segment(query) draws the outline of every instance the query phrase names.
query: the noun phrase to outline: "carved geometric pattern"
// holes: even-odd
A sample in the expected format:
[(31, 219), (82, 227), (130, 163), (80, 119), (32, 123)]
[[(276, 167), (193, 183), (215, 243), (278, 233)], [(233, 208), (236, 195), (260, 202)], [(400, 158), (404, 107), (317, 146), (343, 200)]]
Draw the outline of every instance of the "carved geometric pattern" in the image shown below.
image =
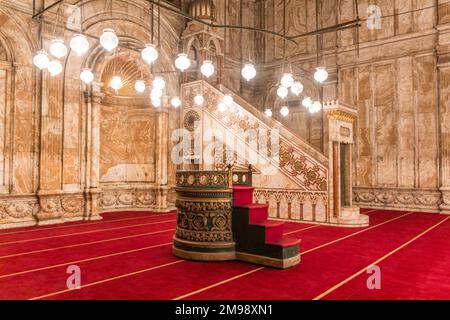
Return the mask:
[(191, 110), (187, 112), (184, 117), (184, 127), (188, 130), (192, 132), (193, 131), (197, 128), (199, 124), (200, 116), (196, 111), (192, 110)]
[(178, 210), (176, 235), (178, 238), (190, 241), (205, 242), (215, 242), (232, 241), (231, 220), (231, 201), (221, 202), (199, 201), (187, 201), (178, 199), (176, 202), (176, 206)]

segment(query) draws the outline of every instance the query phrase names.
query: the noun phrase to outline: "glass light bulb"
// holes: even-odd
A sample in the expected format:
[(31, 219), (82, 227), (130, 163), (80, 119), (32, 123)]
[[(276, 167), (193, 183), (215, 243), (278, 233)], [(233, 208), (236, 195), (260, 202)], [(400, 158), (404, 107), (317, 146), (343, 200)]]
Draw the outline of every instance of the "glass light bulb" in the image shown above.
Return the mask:
[(166, 84), (165, 79), (159, 76), (156, 76), (153, 81), (152, 83), (154, 88), (162, 90), (165, 88)]
[(292, 74), (290, 73), (284, 73), (280, 81), (281, 85), (287, 88), (290, 88), (294, 83), (294, 79)]
[(72, 37), (72, 38), (69, 44), (70, 48), (79, 56), (80, 56), (84, 54), (88, 51), (90, 46), (89, 42), (86, 37), (82, 34), (77, 34)]
[(283, 106), (280, 111), (281, 115), (284, 117), (288, 116), (289, 114), (289, 108), (287, 106)]
[(307, 97), (302, 100), (302, 104), (305, 108), (309, 109), (312, 106), (313, 102), (311, 98), (309, 97)]
[(155, 62), (158, 59), (159, 55), (158, 50), (157, 50), (155, 45), (153, 44), (146, 44), (146, 47), (142, 50), (141, 55), (142, 58), (146, 63), (151, 64)]
[(322, 108), (322, 106), (320, 102), (319, 101), (315, 101), (312, 105), (309, 110), (311, 113), (315, 113), (319, 112)]
[(178, 97), (173, 97), (170, 102), (173, 107), (176, 108), (180, 107), (182, 102), (181, 103), (181, 99)]
[(204, 97), (201, 95), (196, 95), (194, 98), (194, 103), (199, 106), (203, 105), (204, 101)]
[(271, 109), (266, 109), (265, 111), (265, 115), (268, 117), (272, 117), (273, 113)]
[(113, 76), (110, 82), (110, 87), (116, 91), (121, 89), (123, 85), (122, 78), (119, 76)]
[(179, 53), (175, 61), (175, 65), (177, 69), (181, 70), (183, 72), (189, 68), (191, 64), (191, 62), (186, 53)]
[(119, 43), (119, 40), (114, 30), (107, 28), (109, 29), (104, 29), (102, 34), (100, 38), (100, 43), (102, 47), (108, 51), (111, 51), (117, 47)]
[(214, 74), (215, 68), (211, 61), (209, 60), (205, 60), (202, 65), (200, 69), (201, 73), (206, 77), (208, 78)]
[(303, 92), (304, 88), (303, 84), (301, 82), (297, 81), (291, 86), (291, 91), (294, 95), (298, 96)]
[(320, 67), (318, 68), (317, 68), (315, 73), (314, 75), (314, 79), (320, 83), (322, 83), (328, 79), (328, 73), (325, 68), (321, 67)]
[(52, 60), (49, 65), (47, 70), (50, 72), (51, 76), (55, 76), (60, 74), (62, 72), (63, 68), (63, 67), (60, 61), (58, 60)]
[(256, 70), (253, 64), (245, 64), (241, 71), (241, 75), (248, 81), (252, 80), (256, 75)]
[(135, 83), (135, 88), (136, 92), (141, 93), (145, 91), (146, 87), (145, 82), (142, 80), (137, 80)]
[(224, 102), (220, 102), (218, 105), (218, 111), (223, 113), (224, 112), (227, 110), (227, 106)]
[(89, 84), (94, 80), (94, 75), (91, 70), (92, 69), (86, 68), (82, 70), (80, 74), (80, 78), (84, 83)]
[(151, 99), (151, 102), (153, 106), (157, 108), (161, 107), (162, 103), (162, 101), (159, 97), (159, 99)]
[(277, 90), (277, 95), (281, 98), (283, 99), (287, 97), (288, 95), (288, 90), (287, 88), (283, 86), (279, 86)]
[(160, 99), (163, 95), (163, 91), (160, 89), (156, 88), (152, 88), (150, 95), (151, 99)]
[(224, 102), (226, 106), (230, 106), (234, 103), (234, 99), (232, 95), (228, 94), (224, 96), (223, 101)]
[(50, 54), (59, 59), (60, 59), (68, 54), (68, 50), (63, 40), (59, 39), (55, 39), (50, 43), (49, 50)]
[(35, 66), (41, 70), (49, 67), (50, 61), (49, 57), (45, 50), (39, 50), (33, 58), (33, 62)]

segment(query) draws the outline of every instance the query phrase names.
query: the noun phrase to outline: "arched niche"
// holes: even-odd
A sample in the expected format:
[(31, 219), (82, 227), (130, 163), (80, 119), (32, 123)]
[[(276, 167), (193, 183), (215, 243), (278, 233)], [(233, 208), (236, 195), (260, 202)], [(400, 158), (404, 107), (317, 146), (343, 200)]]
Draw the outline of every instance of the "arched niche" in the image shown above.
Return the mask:
[(198, 70), (199, 70), (201, 61), (200, 54), (200, 44), (197, 38), (191, 38), (188, 42), (186, 48), (186, 49), (188, 56), (191, 61), (191, 66), (187, 72), (188, 72), (188, 76), (187, 77), (188, 81), (195, 81), (199, 79), (200, 79), (200, 74)]
[[(37, 191), (38, 181), (38, 156), (35, 152), (35, 147), (37, 143), (37, 120), (39, 116), (39, 108), (36, 108), (36, 78), (37, 72), (32, 64), (33, 53), (36, 49), (36, 44), (32, 41), (32, 37), (28, 22), (23, 21), (21, 16), (9, 11), (7, 7), (0, 6), (0, 19), (1, 23), (0, 34), (0, 194), (31, 194)], [(11, 203), (11, 208), (15, 209), (15, 204)], [(32, 219), (31, 210), (28, 217)], [(14, 209), (11, 214), (15, 218)]]
[[(89, 168), (89, 152), (82, 147), (87, 143), (87, 133), (89, 129), (89, 123), (88, 104), (92, 95), (92, 86), (88, 86), (80, 81), (79, 76), (83, 68), (91, 68), (94, 74), (94, 82), (95, 86), (102, 82), (105, 68), (110, 61), (118, 57), (135, 61), (135, 64), (147, 80), (148, 85), (151, 81), (151, 68), (140, 58), (140, 51), (152, 40), (150, 21), (148, 17), (149, 4), (145, 1), (125, 1), (121, 0), (113, 1), (112, 11), (105, 10), (103, 1), (99, 0), (85, 1), (82, 7), (82, 29), (84, 33), (98, 37), (106, 27), (114, 29), (119, 39), (119, 48), (111, 52), (105, 51), (99, 44), (98, 39), (88, 38), (91, 46), (89, 52), (79, 58), (74, 52), (70, 52), (65, 62), (63, 100), (64, 114), (64, 158), (73, 163), (76, 156), (79, 166), (64, 166), (64, 172), (63, 177), (77, 177), (72, 181), (68, 181), (64, 184), (78, 184), (78, 188), (82, 189), (88, 183), (91, 172)], [(179, 37), (182, 23), (165, 10), (161, 10), (159, 58), (152, 68), (155, 75), (160, 72), (166, 81), (165, 95), (170, 96), (178, 95), (179, 85), (179, 74), (176, 70), (173, 62), (176, 56)], [(154, 108), (151, 109), (148, 88), (145, 93), (129, 98), (131, 89), (118, 95), (110, 95), (108, 91), (102, 89), (106, 94), (104, 98), (109, 105), (117, 104), (121, 105), (126, 104), (130, 107), (138, 106), (147, 112), (155, 112)], [(156, 23), (156, 10), (154, 10), (155, 21), (154, 36), (154, 42), (158, 37)], [(66, 34), (66, 41), (70, 41), (71, 34)]]

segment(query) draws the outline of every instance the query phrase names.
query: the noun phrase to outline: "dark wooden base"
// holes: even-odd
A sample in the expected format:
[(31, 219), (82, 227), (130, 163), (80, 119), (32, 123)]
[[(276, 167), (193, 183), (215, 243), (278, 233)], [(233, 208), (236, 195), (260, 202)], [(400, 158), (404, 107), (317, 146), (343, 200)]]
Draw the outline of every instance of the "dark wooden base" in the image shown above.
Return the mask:
[(265, 256), (256, 255), (242, 252), (236, 252), (236, 259), (239, 260), (256, 264), (274, 268), (283, 269), (287, 269), (295, 266), (300, 263), (301, 258), (299, 254), (293, 257), (284, 259), (278, 259), (272, 258)]
[(235, 251), (235, 242), (206, 243), (208, 242), (195, 242), (184, 240), (174, 237), (173, 248), (173, 254), (176, 256), (184, 259), (200, 261), (218, 261), (235, 260), (236, 256)]

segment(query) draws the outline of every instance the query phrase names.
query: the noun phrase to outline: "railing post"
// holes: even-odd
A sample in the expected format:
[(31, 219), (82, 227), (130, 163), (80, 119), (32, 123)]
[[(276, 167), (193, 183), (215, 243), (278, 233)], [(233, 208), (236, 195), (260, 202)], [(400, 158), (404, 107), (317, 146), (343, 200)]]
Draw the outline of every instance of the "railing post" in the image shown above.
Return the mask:
[(231, 190), (233, 186), (233, 175), (232, 166), (230, 163), (228, 166), (228, 185)]
[(248, 173), (248, 182), (250, 187), (252, 187), (253, 186), (252, 181), (252, 166), (253, 165), (249, 164)]

